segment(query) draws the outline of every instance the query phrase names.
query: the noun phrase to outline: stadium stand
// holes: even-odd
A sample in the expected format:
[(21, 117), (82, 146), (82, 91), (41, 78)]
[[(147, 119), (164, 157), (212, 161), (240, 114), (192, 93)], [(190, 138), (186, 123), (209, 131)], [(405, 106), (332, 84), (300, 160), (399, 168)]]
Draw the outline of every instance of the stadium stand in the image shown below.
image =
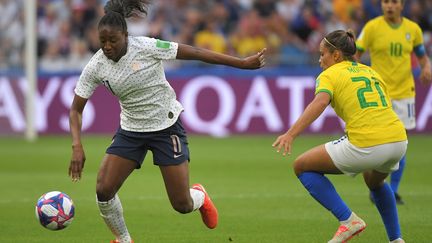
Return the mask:
[[(318, 52), (317, 47), (324, 34), (336, 29), (352, 29), (358, 33), (365, 22), (381, 13), (379, 0), (210, 0), (206, 1), (192, 0), (160, 0), (154, 2), (147, 17), (135, 16), (128, 20), (130, 35), (144, 35), (157, 38), (202, 46), (235, 55), (246, 55), (265, 45), (268, 47), (268, 65), (273, 66), (308, 65), (316, 65)], [(93, 53), (99, 49), (96, 28), (97, 20), (102, 16), (105, 0), (37, 0), (37, 22), (39, 70), (43, 72), (59, 72), (80, 71)], [(24, 56), (24, 0), (0, 0), (0, 72), (22, 69)], [(432, 19), (428, 13), (432, 12), (432, 2), (424, 0), (407, 1), (404, 15), (418, 23), (424, 31), (424, 40), (428, 53), (432, 54)], [(173, 68), (184, 64), (176, 64)]]

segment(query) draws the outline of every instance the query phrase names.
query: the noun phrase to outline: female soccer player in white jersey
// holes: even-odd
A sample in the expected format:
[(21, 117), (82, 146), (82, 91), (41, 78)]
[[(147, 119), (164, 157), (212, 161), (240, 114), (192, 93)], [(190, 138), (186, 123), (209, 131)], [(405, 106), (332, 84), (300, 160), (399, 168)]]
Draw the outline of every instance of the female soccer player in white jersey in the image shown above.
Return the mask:
[(365, 229), (366, 223), (352, 211), (339, 196), (331, 182), (327, 178), (324, 174), (345, 174), (353, 176), (362, 172), (364, 179), (374, 198), (387, 232), (388, 238), (391, 242), (402, 242), (395, 198), (390, 186), (384, 182), (389, 173), (397, 169), (399, 160), (406, 151), (407, 143), (406, 133), (402, 123), (392, 109), (387, 93), (386, 86), (379, 74), (369, 67), (355, 62), (353, 55), (357, 52), (353, 33), (340, 30), (327, 34), (320, 44), (320, 65), (323, 71), (316, 80), (316, 86), (315, 97), (292, 127), (284, 134), (278, 137), (273, 144), (278, 152), (282, 150), (283, 156), (291, 152), (293, 140), (319, 116), (330, 103), (338, 115), (346, 124), (346, 135), (339, 139), (313, 148), (296, 158), (293, 165), (295, 173), (300, 181), (313, 197), (336, 217), (341, 224), (329, 243), (345, 242)]
[(218, 218), (217, 210), (202, 185), (196, 184), (189, 188), (189, 154), (187, 138), (179, 117), (183, 110), (182, 105), (178, 102), (174, 91), (165, 78), (162, 61), (170, 59), (181, 59), (198, 60), (209, 63), (226, 65), (244, 69), (258, 69), (265, 64), (264, 56), (265, 50), (243, 59), (181, 44), (144, 37), (132, 37), (128, 35), (125, 18), (129, 17), (134, 11), (147, 13), (148, 0), (109, 0), (104, 8), (105, 12), (98, 25), (99, 36), (101, 48), (92, 58), (83, 70), (75, 89), (75, 94), (70, 111), (70, 127), (72, 139), (72, 156), (69, 168), (69, 174), (73, 181), (80, 180), (85, 160), (85, 154), (81, 139), (81, 131), (82, 113), (87, 101), (98, 85), (104, 85), (112, 94), (118, 98), (121, 106), (120, 126), (102, 161), (97, 178), (96, 192), (97, 200), (101, 215), (116, 238), (113, 242), (127, 243), (132, 241), (124, 220), (122, 206), (117, 193), (123, 183), (132, 172), (140, 167), (148, 150), (152, 151), (154, 164), (159, 166), (170, 202), (175, 210), (184, 214), (198, 209), (206, 226), (212, 229), (217, 226)]
[[(419, 61), (421, 68), (420, 80), (426, 84), (432, 82), (431, 73), (431, 64), (423, 43), (422, 31), (418, 25), (412, 21), (402, 16), (404, 0), (381, 0), (381, 4), (383, 15), (375, 18), (366, 23), (357, 40), (358, 60), (364, 51), (370, 50), (371, 67), (379, 73), (387, 84), (389, 96), (395, 111), (404, 124), (406, 130), (414, 129), (416, 125), (415, 118), (415, 90), (411, 62), (411, 53), (414, 51)], [(398, 192), (400, 182), (405, 167), (406, 159), (405, 154), (400, 162), (399, 169), (391, 174), (390, 183), (391, 187), (394, 192), (398, 204), (404, 204)]]

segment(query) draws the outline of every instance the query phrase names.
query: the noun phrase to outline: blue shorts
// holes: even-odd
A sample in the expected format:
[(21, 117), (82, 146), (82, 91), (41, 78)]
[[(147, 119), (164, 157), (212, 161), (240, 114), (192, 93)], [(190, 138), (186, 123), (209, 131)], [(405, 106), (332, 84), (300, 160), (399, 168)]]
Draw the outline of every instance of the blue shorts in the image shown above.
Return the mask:
[(124, 130), (119, 128), (113, 138), (111, 145), (107, 148), (106, 153), (120, 156), (120, 157), (135, 161), (137, 164), (137, 169), (140, 168), (144, 160), (148, 150), (152, 151), (153, 155), (153, 163), (156, 165), (166, 166), (167, 165), (176, 165), (190, 159), (186, 133), (179, 118), (174, 125), (161, 131), (149, 132), (133, 132)]

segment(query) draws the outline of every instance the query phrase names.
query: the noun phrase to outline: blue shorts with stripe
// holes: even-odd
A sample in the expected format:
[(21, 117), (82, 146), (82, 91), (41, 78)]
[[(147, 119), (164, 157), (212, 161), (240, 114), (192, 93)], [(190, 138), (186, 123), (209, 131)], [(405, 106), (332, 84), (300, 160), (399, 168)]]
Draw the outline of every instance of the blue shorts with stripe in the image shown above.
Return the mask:
[(148, 151), (152, 151), (153, 157), (153, 163), (156, 165), (176, 165), (190, 159), (188, 144), (186, 133), (181, 122), (180, 117), (174, 125), (163, 130), (152, 132), (133, 132), (124, 130), (119, 128), (114, 136), (111, 144), (106, 151), (107, 154), (112, 154), (137, 162), (137, 168), (140, 168)]

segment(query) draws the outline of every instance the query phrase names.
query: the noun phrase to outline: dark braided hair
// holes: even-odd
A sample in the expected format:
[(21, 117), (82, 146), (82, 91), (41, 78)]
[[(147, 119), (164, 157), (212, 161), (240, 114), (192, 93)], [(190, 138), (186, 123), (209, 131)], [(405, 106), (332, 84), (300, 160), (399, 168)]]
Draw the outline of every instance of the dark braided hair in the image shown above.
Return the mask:
[(357, 50), (356, 47), (354, 34), (352, 30), (345, 31), (343, 30), (337, 30), (330, 33), (325, 36), (324, 40), (326, 47), (331, 51), (329, 52), (334, 52), (335, 50), (339, 50), (341, 51), (343, 55), (345, 60), (355, 61), (353, 56), (354, 56)]
[(117, 27), (124, 32), (127, 32), (127, 24), (125, 18), (131, 17), (135, 13), (140, 13), (147, 14), (147, 8), (150, 3), (150, 0), (111, 0), (106, 3), (104, 8), (105, 14), (101, 19), (98, 26), (109, 25), (107, 26)]

